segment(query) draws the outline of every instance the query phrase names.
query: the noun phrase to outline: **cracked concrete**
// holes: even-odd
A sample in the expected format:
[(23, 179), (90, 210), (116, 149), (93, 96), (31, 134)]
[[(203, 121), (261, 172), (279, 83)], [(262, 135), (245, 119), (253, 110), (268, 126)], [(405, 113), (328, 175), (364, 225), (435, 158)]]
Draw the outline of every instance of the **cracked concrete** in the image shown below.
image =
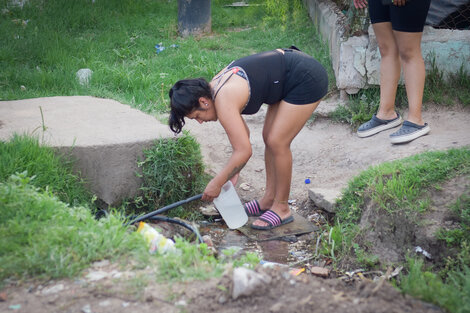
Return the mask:
[(14, 133), (36, 135), (42, 144), (54, 147), (58, 151), (64, 153), (70, 153), (76, 161), (76, 170), (80, 172), (93, 193), (107, 204), (113, 206), (118, 205), (124, 197), (132, 197), (138, 194), (138, 190), (141, 185), (141, 179), (134, 174), (138, 171), (137, 162), (143, 156), (142, 150), (151, 146), (156, 139), (173, 136), (167, 125), (162, 124), (154, 117), (113, 100), (86, 96), (74, 96), (70, 97), (50, 97), (0, 102), (0, 140), (7, 141)]

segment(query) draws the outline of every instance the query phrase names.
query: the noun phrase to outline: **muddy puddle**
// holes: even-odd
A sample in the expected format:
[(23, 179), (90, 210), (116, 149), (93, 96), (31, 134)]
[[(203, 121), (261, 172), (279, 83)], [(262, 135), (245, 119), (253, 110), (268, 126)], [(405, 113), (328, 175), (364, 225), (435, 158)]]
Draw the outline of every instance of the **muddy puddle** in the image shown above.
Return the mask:
[[(319, 209), (314, 209), (307, 207), (303, 207), (292, 206), (291, 208), (295, 213), (303, 216), (304, 223), (311, 224), (313, 230), (302, 234), (289, 234), (273, 240), (253, 240), (253, 236), (247, 236), (246, 231), (234, 230), (229, 229), (220, 217), (216, 215), (209, 216), (208, 220), (200, 222), (198, 225), (199, 232), (206, 242), (216, 250), (220, 258), (225, 256), (224, 250), (230, 250), (229, 256), (236, 257), (248, 252), (253, 252), (257, 254), (263, 263), (269, 262), (282, 264), (290, 266), (295, 266), (313, 262), (318, 251), (318, 237), (321, 232), (322, 226), (327, 223), (327, 219)], [(181, 229), (176, 226), (172, 226), (173, 230), (173, 235)]]
[[(325, 212), (309, 203), (299, 204), (294, 201), (290, 208), (295, 216), (295, 222), (281, 226), (286, 231), (278, 231), (282, 234), (275, 239), (268, 239), (263, 230), (259, 235), (251, 233), (246, 229), (252, 229), (248, 226), (253, 220), (249, 221), (244, 227), (236, 230), (229, 229), (217, 213), (207, 213), (207, 208), (201, 208), (206, 219), (195, 224), (187, 222), (197, 228), (200, 235), (208, 245), (216, 251), (219, 258), (229, 257), (236, 258), (248, 252), (256, 253), (260, 259), (262, 263), (274, 263), (286, 265), (292, 267), (300, 267), (304, 265), (319, 265), (319, 237), (328, 222), (328, 217)], [(187, 229), (172, 223), (154, 221), (154, 226), (160, 229), (165, 236), (169, 238), (180, 236), (195, 241), (195, 235)], [(294, 224), (298, 227), (309, 230), (299, 233)], [(287, 225), (291, 225), (289, 230)]]
[(283, 264), (287, 264), (291, 261), (289, 258), (289, 242), (283, 240), (255, 241), (251, 240), (245, 235), (239, 231), (235, 230), (231, 230), (224, 226), (222, 222), (204, 226), (200, 228), (201, 235), (208, 236), (212, 241), (219, 255), (223, 255), (222, 250), (232, 250), (238, 254), (249, 252), (255, 252), (265, 261)]

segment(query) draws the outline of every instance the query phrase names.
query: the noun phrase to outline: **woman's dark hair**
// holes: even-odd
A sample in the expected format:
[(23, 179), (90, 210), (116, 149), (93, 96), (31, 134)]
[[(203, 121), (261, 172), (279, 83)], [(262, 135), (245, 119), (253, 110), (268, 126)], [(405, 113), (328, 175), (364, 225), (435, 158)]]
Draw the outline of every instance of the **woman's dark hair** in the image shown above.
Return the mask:
[(169, 119), (169, 125), (171, 130), (176, 133), (180, 132), (185, 123), (184, 117), (190, 113), (195, 109), (199, 108), (199, 98), (202, 97), (212, 98), (210, 84), (203, 78), (197, 78), (195, 79), (187, 79), (181, 80), (175, 83), (169, 92), (170, 102), (170, 107), (171, 109)]

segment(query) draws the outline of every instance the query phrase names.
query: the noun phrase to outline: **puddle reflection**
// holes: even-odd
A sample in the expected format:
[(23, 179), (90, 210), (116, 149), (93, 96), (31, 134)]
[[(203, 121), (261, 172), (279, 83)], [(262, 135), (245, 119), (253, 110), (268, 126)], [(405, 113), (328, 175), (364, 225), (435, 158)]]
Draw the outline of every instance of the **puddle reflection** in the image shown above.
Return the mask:
[(231, 249), (240, 250), (244, 252), (256, 252), (262, 260), (272, 262), (284, 264), (288, 264), (289, 248), (289, 243), (285, 241), (274, 240), (266, 241), (253, 241), (251, 240), (241, 232), (216, 225), (206, 225), (200, 229), (201, 234), (205, 235), (206, 234), (210, 236), (214, 244), (215, 249), (220, 253), (223, 249)]

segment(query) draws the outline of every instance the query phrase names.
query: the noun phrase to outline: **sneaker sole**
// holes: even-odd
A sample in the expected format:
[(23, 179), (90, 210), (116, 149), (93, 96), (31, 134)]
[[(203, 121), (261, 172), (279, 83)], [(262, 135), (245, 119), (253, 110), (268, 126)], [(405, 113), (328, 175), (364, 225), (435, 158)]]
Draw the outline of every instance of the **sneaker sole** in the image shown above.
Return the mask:
[(429, 125), (425, 127), (416, 131), (411, 134), (403, 136), (390, 137), (391, 143), (393, 144), (404, 143), (409, 142), (427, 134), (430, 132), (430, 128)]
[(400, 125), (401, 125), (402, 121), (401, 115), (397, 120), (395, 120), (392, 122), (375, 127), (366, 131), (361, 132), (357, 132), (358, 137), (362, 138), (364, 137), (368, 137), (376, 134), (382, 131), (396, 127)]

